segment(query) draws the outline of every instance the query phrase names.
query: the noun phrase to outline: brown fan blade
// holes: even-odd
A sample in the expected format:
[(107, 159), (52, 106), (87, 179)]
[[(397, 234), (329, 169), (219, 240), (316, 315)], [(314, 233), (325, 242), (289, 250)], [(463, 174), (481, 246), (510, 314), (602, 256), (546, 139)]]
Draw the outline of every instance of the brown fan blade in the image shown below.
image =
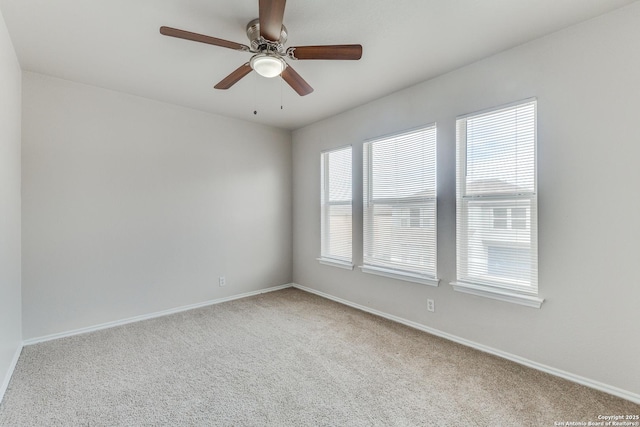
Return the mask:
[(253, 70), (252, 69), (249, 63), (245, 63), (230, 74), (217, 84), (213, 87), (216, 89), (228, 89), (249, 73)]
[(281, 76), (300, 96), (304, 96), (313, 92), (313, 88), (290, 66), (287, 66), (281, 74)]
[(248, 46), (230, 41), (187, 31), (169, 27), (163, 26), (160, 29), (160, 33), (164, 35), (184, 39), (218, 46), (236, 50), (247, 51), (251, 50)]
[(315, 59), (332, 60), (359, 60), (362, 55), (362, 46), (358, 44), (353, 44), (349, 45), (335, 45), (313, 46), (307, 46), (291, 47), (287, 49), (287, 53), (291, 58), (301, 60), (311, 60)]
[(259, 0), (259, 13), (260, 35), (266, 39), (272, 41), (279, 41), (281, 34), (286, 0)]

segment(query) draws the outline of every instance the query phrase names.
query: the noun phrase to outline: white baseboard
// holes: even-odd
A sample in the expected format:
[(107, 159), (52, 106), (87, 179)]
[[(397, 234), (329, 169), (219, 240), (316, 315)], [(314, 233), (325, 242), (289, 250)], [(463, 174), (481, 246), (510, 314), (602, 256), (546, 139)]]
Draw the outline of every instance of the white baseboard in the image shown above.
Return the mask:
[(152, 313), (119, 320), (59, 333), (28, 339), (22, 343), (26, 346), (66, 337), (87, 333), (110, 328), (141, 321), (160, 317), (190, 310), (217, 304), (279, 290), (292, 287), (294, 285), (290, 283), (231, 296), (188, 305)]
[(8, 387), (14, 371), (16, 367), (17, 363), (23, 347), (23, 345), (19, 345), (15, 352), (12, 360), (8, 370), (3, 381), (0, 385), (0, 402), (2, 402), (5, 393)]
[(615, 387), (558, 369), (506, 352), (471, 341), (409, 320), (383, 312), (307, 287), (294, 283), (293, 287), (334, 301), (390, 320), (449, 340), (514, 362), (591, 388), (640, 404), (640, 395), (632, 392)]

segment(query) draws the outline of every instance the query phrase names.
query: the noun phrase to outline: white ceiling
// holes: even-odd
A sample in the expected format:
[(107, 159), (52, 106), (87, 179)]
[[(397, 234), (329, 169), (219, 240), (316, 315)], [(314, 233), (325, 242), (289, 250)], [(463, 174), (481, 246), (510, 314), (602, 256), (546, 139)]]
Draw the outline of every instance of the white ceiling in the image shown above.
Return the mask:
[(165, 25), (246, 44), (245, 25), (257, 16), (258, 0), (0, 0), (0, 7), (23, 69), (223, 115), (290, 129), (295, 129), (444, 73), (482, 58), (633, 2), (626, 0), (288, 0), (284, 19), (290, 35), (286, 46), (359, 43), (363, 45), (363, 58), (359, 61), (289, 61), (315, 90), (311, 95), (300, 97), (280, 79), (266, 79), (253, 72), (227, 91), (213, 90), (215, 84), (250, 58), (250, 54), (214, 46), (162, 36), (158, 27)]

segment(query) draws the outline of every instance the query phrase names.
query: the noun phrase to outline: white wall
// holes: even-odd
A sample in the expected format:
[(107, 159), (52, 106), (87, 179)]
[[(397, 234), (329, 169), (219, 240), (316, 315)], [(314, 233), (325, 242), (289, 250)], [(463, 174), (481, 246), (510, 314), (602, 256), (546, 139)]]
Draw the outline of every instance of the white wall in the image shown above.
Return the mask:
[[(299, 130), (293, 133), (294, 261), (293, 279), (296, 283), (502, 351), (640, 396), (640, 290), (637, 269), (640, 258), (640, 196), (640, 138), (638, 104), (640, 97), (640, 2), (511, 50)], [(455, 279), (455, 116), (535, 96), (538, 100), (539, 166), (539, 290), (546, 301), (540, 310), (455, 292), (448, 283)], [(362, 140), (434, 122), (438, 123), (438, 201), (439, 275), (443, 281), (438, 288), (384, 278), (322, 265), (316, 261), (320, 248), (320, 151), (352, 143), (354, 148), (354, 263), (362, 263), (362, 167)], [(435, 298), (436, 313), (426, 311), (426, 298)]]
[[(287, 132), (32, 73), (23, 73), (23, 302), (24, 340), (288, 283), (291, 279), (291, 135)], [(227, 286), (218, 287), (218, 277), (226, 275)]]
[(21, 71), (2, 15), (0, 11), (0, 399), (1, 399), (9, 379), (9, 375), (16, 353), (21, 347), (21, 311), (20, 241), (21, 223), (20, 176), (21, 90)]

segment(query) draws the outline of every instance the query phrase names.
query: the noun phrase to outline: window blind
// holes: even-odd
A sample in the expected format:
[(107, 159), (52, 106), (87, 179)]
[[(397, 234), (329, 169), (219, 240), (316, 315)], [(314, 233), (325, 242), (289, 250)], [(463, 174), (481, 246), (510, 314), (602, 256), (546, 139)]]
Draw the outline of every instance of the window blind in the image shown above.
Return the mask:
[(363, 202), (364, 206), (363, 229), (363, 271), (368, 267), (384, 268), (399, 274), (404, 272), (433, 279), (436, 277), (436, 126), (432, 125), (421, 129), (365, 142), (363, 149)]
[(536, 100), (531, 100), (520, 104), (457, 119), (458, 178), (457, 183), (457, 269), (458, 281), (479, 285), (508, 289), (530, 294), (537, 294), (537, 203), (536, 180)]
[(352, 263), (352, 150), (350, 146), (336, 150), (322, 153), (321, 158), (321, 258), (348, 263)]

